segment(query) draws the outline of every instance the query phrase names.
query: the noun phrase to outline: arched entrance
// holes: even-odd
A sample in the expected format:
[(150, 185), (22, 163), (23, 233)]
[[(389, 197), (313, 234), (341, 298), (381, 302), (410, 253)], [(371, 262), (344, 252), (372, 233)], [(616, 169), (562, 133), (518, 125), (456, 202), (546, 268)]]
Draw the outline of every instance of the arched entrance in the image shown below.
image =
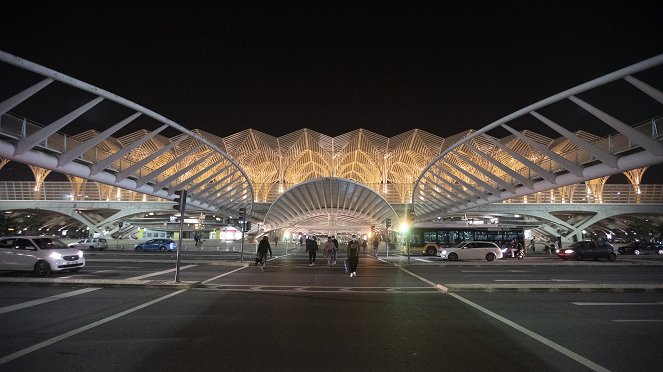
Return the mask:
[(264, 222), (266, 231), (288, 228), (304, 229), (312, 233), (334, 233), (347, 231), (359, 233), (367, 231), (372, 225), (382, 227), (386, 219), (391, 219), (395, 222), (398, 217), (391, 205), (378, 193), (359, 183), (348, 179), (334, 178), (321, 178), (302, 183), (290, 189), (278, 198), (271, 206), (265, 216)]

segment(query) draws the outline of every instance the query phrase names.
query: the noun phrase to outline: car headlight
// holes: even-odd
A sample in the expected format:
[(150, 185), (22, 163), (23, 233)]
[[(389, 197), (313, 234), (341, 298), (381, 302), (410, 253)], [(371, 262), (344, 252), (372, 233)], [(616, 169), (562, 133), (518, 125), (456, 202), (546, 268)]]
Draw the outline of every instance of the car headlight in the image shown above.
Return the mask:
[(447, 250), (443, 250), (440, 254), (442, 255), (446, 255), (447, 254)]
[(62, 255), (58, 252), (51, 252), (50, 256), (53, 260), (54, 259), (58, 260), (62, 258)]
[(84, 254), (82, 250), (79, 250), (78, 253), (79, 258), (82, 258)]
[(569, 254), (574, 253), (574, 250), (570, 249), (566, 249), (564, 252), (565, 254)]

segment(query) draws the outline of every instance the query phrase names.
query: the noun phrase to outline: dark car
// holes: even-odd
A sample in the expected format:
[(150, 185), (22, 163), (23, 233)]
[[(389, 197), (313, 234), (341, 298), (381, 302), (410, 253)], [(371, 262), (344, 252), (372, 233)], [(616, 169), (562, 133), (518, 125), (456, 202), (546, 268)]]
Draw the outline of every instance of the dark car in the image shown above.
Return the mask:
[(570, 259), (582, 260), (586, 258), (591, 258), (595, 260), (602, 258), (606, 258), (610, 261), (614, 261), (616, 259), (616, 255), (614, 251), (614, 247), (608, 242), (582, 241), (572, 244), (558, 251), (557, 256), (565, 260)]
[(641, 245), (644, 243), (641, 241), (634, 241), (624, 246), (619, 247), (617, 250), (619, 254), (634, 254), (633, 252)]
[(136, 244), (134, 248), (137, 251), (177, 251), (177, 243), (171, 239), (152, 239), (142, 243)]
[(633, 242), (625, 246), (618, 248), (618, 253), (628, 255), (632, 254), (634, 255), (638, 255), (645, 254), (643, 255), (652, 254), (656, 254), (663, 255), (663, 243), (649, 242), (643, 242), (639, 241), (637, 242)]

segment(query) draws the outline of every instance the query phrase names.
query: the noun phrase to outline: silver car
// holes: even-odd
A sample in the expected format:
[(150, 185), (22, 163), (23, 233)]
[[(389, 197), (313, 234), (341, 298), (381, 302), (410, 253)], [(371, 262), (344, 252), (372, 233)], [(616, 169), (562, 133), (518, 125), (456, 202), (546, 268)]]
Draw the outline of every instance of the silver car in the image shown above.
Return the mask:
[(19, 271), (31, 271), (40, 276), (47, 276), (52, 272), (56, 272), (66, 270), (72, 271), (77, 271), (85, 266), (85, 259), (83, 253), (80, 249), (70, 248), (63, 242), (57, 238), (44, 236), (18, 236), (12, 237), (0, 238), (0, 270)]
[(85, 239), (81, 239), (74, 243), (67, 244), (71, 248), (85, 249), (92, 250), (105, 250), (108, 246), (107, 239), (103, 238), (87, 238)]
[(466, 259), (486, 259), (487, 261), (491, 261), (502, 258), (503, 254), (500, 248), (495, 243), (486, 241), (464, 241), (452, 247), (443, 249), (440, 253), (440, 257), (452, 261)]

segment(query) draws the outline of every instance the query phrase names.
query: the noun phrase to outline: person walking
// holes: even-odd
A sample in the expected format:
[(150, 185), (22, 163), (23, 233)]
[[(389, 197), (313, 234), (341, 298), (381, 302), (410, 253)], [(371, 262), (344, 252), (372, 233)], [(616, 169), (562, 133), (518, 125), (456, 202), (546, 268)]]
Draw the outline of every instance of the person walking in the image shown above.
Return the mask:
[(372, 254), (375, 256), (377, 256), (378, 249), (379, 245), (379, 241), (377, 237), (375, 237), (372, 243)]
[(356, 277), (356, 270), (358, 265), (360, 245), (356, 238), (356, 235), (352, 235), (352, 239), (348, 243), (347, 252), (348, 266), (348, 270), (350, 273), (350, 277)]
[(267, 236), (263, 236), (263, 237), (259, 243), (257, 249), (257, 253), (261, 267), (261, 271), (265, 272), (265, 267), (267, 256), (267, 252), (269, 252), (270, 258), (272, 257), (272, 253), (271, 248), (268, 237)]
[(278, 236), (275, 236), (274, 238), (275, 248), (278, 244)]
[(333, 256), (333, 265), (336, 265), (337, 254), (339, 246), (339, 243), (335, 236), (332, 236), (331, 239), (334, 245)]
[(362, 251), (363, 254), (366, 254), (366, 250), (368, 245), (366, 239), (362, 239), (361, 243)]
[(308, 252), (309, 256), (309, 266), (314, 266), (317, 252), (318, 248), (319, 248), (315, 236), (312, 236), (311, 238), (307, 240), (306, 247), (306, 251)]
[(323, 254), (327, 259), (328, 266), (332, 266), (335, 262), (334, 252), (335, 248), (333, 241), (331, 236), (328, 236), (328, 238), (323, 247)]

